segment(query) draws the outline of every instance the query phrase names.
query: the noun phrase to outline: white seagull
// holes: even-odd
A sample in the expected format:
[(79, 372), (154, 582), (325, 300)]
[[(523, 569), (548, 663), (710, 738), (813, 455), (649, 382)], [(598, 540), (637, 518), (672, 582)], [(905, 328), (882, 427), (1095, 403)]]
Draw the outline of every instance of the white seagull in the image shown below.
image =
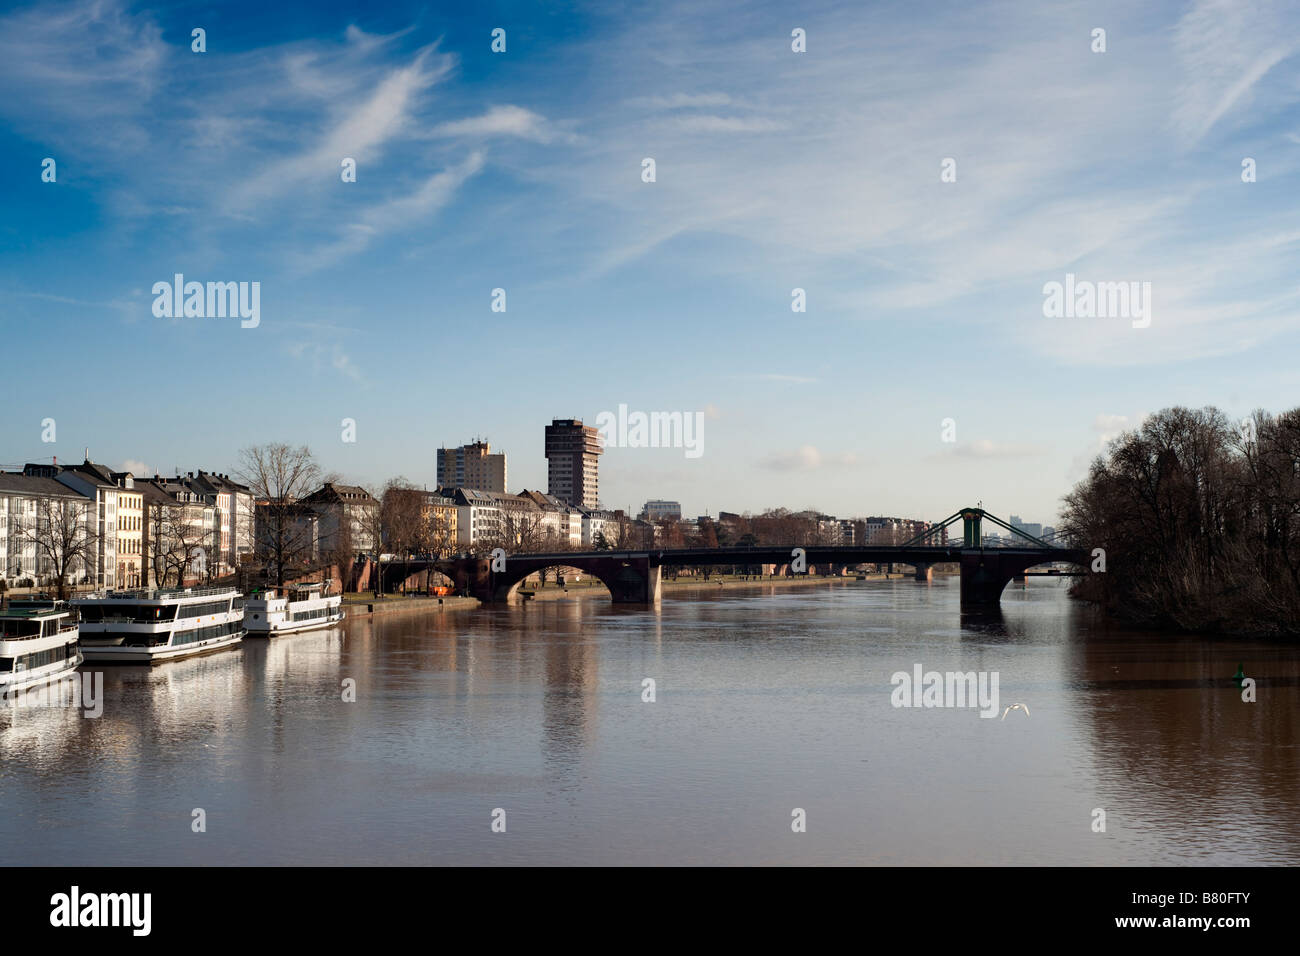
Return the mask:
[(1029, 708), (1024, 703), (1017, 703), (1007, 707), (1004, 711), (1001, 719), (1004, 720), (1009, 712), (1015, 710), (1023, 710), (1029, 717)]

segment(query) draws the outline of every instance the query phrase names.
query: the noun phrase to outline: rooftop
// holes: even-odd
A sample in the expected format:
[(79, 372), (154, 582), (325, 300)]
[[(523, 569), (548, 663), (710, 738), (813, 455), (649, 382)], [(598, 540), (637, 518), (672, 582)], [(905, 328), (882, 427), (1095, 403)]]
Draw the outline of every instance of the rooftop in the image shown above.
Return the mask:
[(86, 496), (53, 478), (36, 476), (13, 472), (0, 472), (0, 493), (47, 497), (68, 497), (86, 500)]

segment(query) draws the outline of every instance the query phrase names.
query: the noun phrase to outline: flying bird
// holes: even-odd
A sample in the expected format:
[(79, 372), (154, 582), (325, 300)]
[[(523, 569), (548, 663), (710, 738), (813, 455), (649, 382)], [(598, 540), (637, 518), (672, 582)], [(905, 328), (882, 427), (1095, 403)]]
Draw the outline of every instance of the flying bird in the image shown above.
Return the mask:
[(1029, 708), (1024, 703), (1017, 703), (1007, 707), (1004, 711), (1001, 719), (1004, 720), (1009, 712), (1015, 710), (1023, 710), (1029, 717)]

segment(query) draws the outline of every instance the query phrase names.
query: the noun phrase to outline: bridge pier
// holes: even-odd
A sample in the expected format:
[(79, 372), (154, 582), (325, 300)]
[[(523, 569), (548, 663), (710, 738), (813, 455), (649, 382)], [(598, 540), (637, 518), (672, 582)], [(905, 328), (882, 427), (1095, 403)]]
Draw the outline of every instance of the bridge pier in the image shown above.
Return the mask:
[(458, 560), (451, 575), (458, 594), (473, 596), (482, 602), (490, 604), (494, 599), (489, 559)]
[(593, 569), (602, 579), (610, 590), (613, 603), (622, 604), (657, 605), (661, 602), (661, 567), (657, 564), (652, 565), (648, 554), (624, 559), (612, 559), (609, 563), (614, 566), (604, 573)]
[[(570, 558), (584, 574), (588, 573), (602, 581), (609, 590), (613, 604), (657, 605), (661, 602), (662, 584), (661, 566), (648, 553), (593, 557), (586, 556)], [(460, 558), (440, 565), (439, 569), (452, 578), (458, 593), (470, 595), (485, 604), (510, 602), (515, 599), (517, 586), (529, 575), (545, 568), (563, 564), (562, 560), (533, 558), (530, 554), (508, 558), (506, 572), (492, 572), (490, 560), (485, 558)]]
[(1004, 587), (1014, 576), (1022, 574), (1027, 565), (1024, 556), (1003, 554), (995, 550), (963, 551), (960, 564), (961, 578), (961, 607), (985, 607), (998, 604)]
[(915, 580), (919, 582), (930, 582), (933, 578), (933, 569), (931, 565), (926, 563), (918, 563), (914, 565), (915, 569)]

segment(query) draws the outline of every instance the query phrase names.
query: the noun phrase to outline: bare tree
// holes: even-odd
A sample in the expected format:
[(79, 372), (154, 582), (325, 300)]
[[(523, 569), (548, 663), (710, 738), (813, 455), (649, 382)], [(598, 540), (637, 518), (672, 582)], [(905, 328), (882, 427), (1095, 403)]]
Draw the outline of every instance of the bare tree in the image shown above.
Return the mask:
[(541, 510), (519, 509), (506, 511), (503, 517), (503, 537), (505, 542), (502, 546), (508, 551), (514, 553), (538, 552), (544, 549), (548, 542), (554, 543), (554, 535), (548, 536), (549, 529), (545, 524)]
[(624, 511), (617, 511), (612, 521), (606, 521), (603, 526), (605, 539), (611, 550), (627, 550), (633, 548), (635, 531), (634, 526), (635, 519), (629, 518)]
[(356, 553), (356, 545), (352, 530), (351, 515), (345, 514), (340, 517), (336, 531), (329, 539), (327, 548), (322, 555), (322, 560), (327, 564), (337, 566), (341, 578), (340, 586), (345, 592), (351, 582), (351, 573)]
[(1108, 612), (1136, 623), (1204, 631), (1296, 633), (1300, 602), (1300, 480), (1300, 409), (1275, 417), (1260, 413), (1235, 428), (1219, 409), (1173, 407), (1148, 417), (1137, 430), (1120, 435), (1093, 464), (1088, 475), (1066, 498), (1061, 529), (1078, 547), (1104, 552), (1106, 573), (1089, 574), (1074, 590), (1100, 602)]
[(374, 499), (380, 503), (379, 507), (370, 506), (359, 509), (355, 516), (355, 527), (360, 539), (358, 545), (366, 545), (361, 549), (370, 558), (374, 592), (377, 598), (382, 597), (383, 587), (380, 558), (384, 551), (384, 528), (382, 503), (385, 491), (370, 487), (363, 486), (364, 490)]
[(201, 514), (196, 516), (193, 510), (181, 505), (180, 521), (173, 523), (173, 546), (168, 553), (176, 573), (177, 587), (187, 586), (187, 576), (190, 581), (210, 581), (215, 571), (210, 537), (203, 525)]
[(315, 544), (312, 532), (314, 521), (304, 520), (304, 510), (299, 501), (314, 490), (319, 481), (320, 470), (307, 446), (293, 447), (282, 442), (241, 449), (237, 475), (243, 483), (249, 486), (256, 500), (263, 531), (257, 535), (256, 547), (265, 558), (273, 562), (277, 585), (283, 586), (287, 567), (311, 552)]
[(59, 600), (67, 599), (69, 579), (78, 567), (84, 568), (89, 576), (93, 576), (97, 561), (99, 536), (95, 530), (89, 504), (60, 498), (48, 497), (38, 499), (34, 523), (24, 525), (18, 533), (18, 540), (36, 545), (39, 569), (41, 563), (45, 563), (55, 579)]
[(656, 537), (658, 546), (665, 548), (680, 548), (685, 546), (684, 537), (682, 533), (679, 520), (671, 517), (659, 518)]
[[(403, 477), (397, 477), (387, 482), (380, 500), (380, 514), (384, 540), (388, 551), (402, 557), (404, 566), (409, 566), (409, 557), (428, 546), (428, 534), (425, 525), (427, 519), (424, 494)], [(403, 574), (403, 590), (407, 576)]]
[(428, 522), (431, 540), (431, 552), (440, 557), (444, 557), (453, 553), (456, 548), (456, 535), (453, 518), (440, 510), (434, 510), (430, 517)]
[[(167, 587), (172, 569), (184, 563), (183, 559), (177, 557), (178, 539), (184, 534), (181, 530), (185, 522), (184, 506), (179, 503), (167, 504), (147, 502), (144, 526), (144, 558), (152, 572), (153, 585), (160, 588)], [(178, 576), (176, 583), (181, 583)]]

